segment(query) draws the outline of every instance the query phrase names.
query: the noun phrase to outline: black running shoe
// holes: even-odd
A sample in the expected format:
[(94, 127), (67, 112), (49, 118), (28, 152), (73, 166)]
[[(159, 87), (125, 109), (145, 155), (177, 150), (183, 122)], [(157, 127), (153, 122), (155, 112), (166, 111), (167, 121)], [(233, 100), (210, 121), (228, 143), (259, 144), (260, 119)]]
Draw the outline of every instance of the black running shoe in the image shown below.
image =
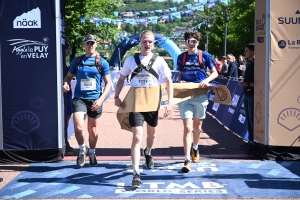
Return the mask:
[(145, 163), (147, 168), (150, 169), (154, 169), (154, 164), (153, 159), (151, 155), (146, 155), (145, 150), (147, 149), (144, 149), (143, 152), (143, 154), (145, 158)]
[(87, 151), (88, 153), (88, 148), (86, 145), (85, 150), (84, 152), (84, 150), (80, 150), (79, 153), (78, 157), (77, 158), (77, 165), (81, 167), (85, 164), (85, 159)]
[(96, 167), (98, 164), (96, 157), (96, 154), (94, 153), (90, 153), (89, 156), (89, 166), (92, 167)]
[(136, 188), (140, 187), (142, 182), (141, 183), (140, 175), (138, 174), (134, 174), (132, 182), (132, 186)]

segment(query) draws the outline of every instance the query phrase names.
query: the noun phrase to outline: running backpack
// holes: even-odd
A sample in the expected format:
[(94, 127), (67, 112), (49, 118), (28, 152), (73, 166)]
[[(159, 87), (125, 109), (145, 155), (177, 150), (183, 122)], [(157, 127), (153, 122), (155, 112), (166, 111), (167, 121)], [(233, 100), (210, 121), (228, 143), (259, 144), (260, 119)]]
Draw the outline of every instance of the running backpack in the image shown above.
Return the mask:
[(135, 53), (134, 58), (136, 63), (138, 67), (133, 71), (131, 75), (131, 79), (129, 80), (132, 80), (134, 76), (141, 72), (144, 69), (150, 73), (158, 79), (156, 80), (159, 80), (159, 76), (155, 70), (153, 70), (152, 65), (153, 65), (155, 61), (158, 56), (157, 54), (153, 54), (153, 55), (149, 62), (147, 66), (142, 65), (139, 57), (139, 53)]
[(78, 57), (77, 58), (76, 65), (75, 70), (76, 68), (76, 73), (77, 71), (79, 66), (96, 66), (96, 67), (101, 75), (103, 75), (102, 67), (100, 62), (101, 56), (98, 54), (96, 55), (95, 60), (95, 64), (88, 64), (90, 65), (84, 64), (82, 62), (83, 56), (85, 56), (85, 54), (82, 55)]
[[(198, 59), (200, 66), (202, 69), (205, 69), (205, 66), (204, 66), (202, 58), (202, 54), (203, 54), (201, 50), (199, 50), (199, 54)], [(185, 65), (188, 53), (188, 51), (184, 52), (182, 60), (183, 68)]]

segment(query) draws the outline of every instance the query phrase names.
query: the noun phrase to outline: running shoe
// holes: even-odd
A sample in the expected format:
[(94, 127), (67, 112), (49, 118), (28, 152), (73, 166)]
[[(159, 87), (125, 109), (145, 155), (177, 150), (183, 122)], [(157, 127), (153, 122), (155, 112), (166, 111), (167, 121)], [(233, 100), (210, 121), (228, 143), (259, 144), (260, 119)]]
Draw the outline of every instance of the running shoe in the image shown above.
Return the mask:
[(186, 173), (190, 171), (191, 167), (191, 161), (189, 160), (185, 160), (184, 164), (181, 169), (182, 172)]
[(149, 169), (153, 169), (154, 168), (154, 164), (153, 159), (151, 155), (146, 155), (145, 151), (147, 150), (145, 148), (143, 151), (143, 154), (145, 158), (145, 163), (147, 168)]
[(80, 149), (79, 154), (77, 158), (77, 165), (81, 167), (85, 164), (85, 158), (88, 151), (89, 150), (87, 146), (86, 145), (85, 150), (81, 150)]
[(132, 182), (132, 186), (136, 188), (140, 187), (142, 182), (141, 183), (140, 175), (138, 174), (134, 174)]
[(94, 153), (89, 153), (89, 166), (92, 167), (96, 167), (98, 164), (96, 157), (96, 154)]
[(200, 156), (199, 151), (194, 149), (193, 147), (192, 149), (192, 161), (195, 162), (199, 162)]

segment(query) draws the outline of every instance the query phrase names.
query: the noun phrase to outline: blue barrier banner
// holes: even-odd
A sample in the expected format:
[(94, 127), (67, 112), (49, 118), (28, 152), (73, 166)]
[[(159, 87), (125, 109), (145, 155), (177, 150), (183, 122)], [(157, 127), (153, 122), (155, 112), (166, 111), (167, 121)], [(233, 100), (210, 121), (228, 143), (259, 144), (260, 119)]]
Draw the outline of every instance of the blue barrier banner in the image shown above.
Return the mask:
[(25, 150), (58, 148), (58, 125), (57, 121), (58, 113), (57, 70), (56, 39), (55, 6), (55, 1), (51, 0), (0, 0), (0, 29), (1, 67), (2, 109), (3, 137), (3, 149), (8, 150)]
[[(222, 104), (216, 103), (214, 103), (214, 99), (215, 93), (213, 90), (209, 90), (208, 93), (209, 104), (208, 104), (207, 108), (207, 112), (208, 112), (215, 116), (218, 110), (221, 105)], [(218, 84), (227, 85), (228, 81), (228, 79), (216, 78), (213, 82), (213, 83)], [(225, 106), (227, 105), (222, 105)]]
[[(227, 83), (227, 88), (230, 90), (232, 98), (231, 105), (222, 105), (222, 107), (220, 107), (216, 115), (216, 116), (223, 124), (229, 128), (231, 123), (231, 121), (235, 112), (235, 109), (240, 98), (240, 92), (243, 92), (238, 84), (238, 82), (236, 81), (229, 80), (228, 85)], [(221, 109), (221, 108), (225, 108), (226, 109)]]
[[(227, 110), (232, 110), (228, 108), (231, 106), (228, 105), (220, 104), (217, 111), (215, 115), (215, 117), (225, 125), (222, 120), (223, 116), (225, 115), (231, 119), (229, 120), (231, 120), (233, 113), (234, 112), (229, 113), (229, 116)], [(227, 87), (229, 90), (231, 94), (232, 94), (236, 87), (237, 86), (235, 81), (233, 81), (229, 80), (227, 83)]]
[(239, 85), (237, 81), (229, 80), (228, 79), (216, 78), (213, 82), (217, 84), (222, 84), (227, 86), (231, 93), (232, 98), (232, 102), (231, 105), (227, 105), (219, 104), (213, 102), (214, 96), (214, 91), (209, 91), (208, 95), (209, 99), (209, 104), (207, 109), (207, 113), (208, 112), (215, 116), (223, 125), (227, 127), (232, 131), (244, 138), (247, 139), (247, 122), (245, 117), (245, 113), (243, 103), (243, 90)]
[[(238, 107), (242, 101), (243, 97), (243, 88), (239, 86), (238, 82), (236, 81), (230, 81), (228, 85), (229, 90), (231, 91), (232, 101), (231, 105), (228, 106), (226, 111), (225, 111), (223, 116), (221, 120), (223, 124), (229, 128), (231, 125), (233, 117), (234, 117)], [(235, 87), (233, 86), (234, 84), (235, 86)]]
[(247, 123), (245, 115), (245, 111), (243, 101), (243, 97), (245, 96), (241, 96), (240, 100), (238, 103), (237, 107), (236, 107), (234, 115), (231, 121), (231, 123), (229, 127), (230, 130), (236, 133), (245, 139), (248, 139), (247, 133)]

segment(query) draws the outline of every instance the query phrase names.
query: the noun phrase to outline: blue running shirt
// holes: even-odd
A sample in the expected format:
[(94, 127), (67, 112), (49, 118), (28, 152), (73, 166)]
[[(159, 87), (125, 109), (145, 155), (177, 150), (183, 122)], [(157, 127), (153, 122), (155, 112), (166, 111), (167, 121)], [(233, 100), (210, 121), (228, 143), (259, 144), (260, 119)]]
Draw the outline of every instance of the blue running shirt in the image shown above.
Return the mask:
[[(199, 62), (199, 52), (196, 53), (198, 54), (191, 55), (187, 55), (186, 61), (184, 67), (182, 62), (184, 53), (183, 53), (178, 56), (177, 63), (177, 70), (183, 73), (182, 74), (181, 80), (183, 80), (187, 82), (193, 82), (198, 83), (202, 81), (207, 77), (205, 69), (202, 69)], [(215, 63), (211, 57), (207, 52), (202, 51), (202, 59), (204, 67), (209, 69), (210, 71), (215, 65)]]
[[(74, 98), (89, 99), (97, 99), (101, 96), (102, 92), (101, 81), (102, 83), (102, 76), (109, 75), (110, 73), (109, 65), (106, 60), (101, 57), (100, 62), (100, 63), (102, 67), (102, 74), (100, 74), (100, 73), (94, 64), (95, 64), (95, 62), (96, 56), (91, 57), (87, 57), (84, 55), (78, 68), (76, 73), (76, 66), (77, 58), (79, 57), (75, 57), (72, 61), (69, 71), (72, 74), (76, 74), (77, 83), (76, 84), (74, 94)], [(92, 66), (85, 66), (82, 64), (90, 65)]]

